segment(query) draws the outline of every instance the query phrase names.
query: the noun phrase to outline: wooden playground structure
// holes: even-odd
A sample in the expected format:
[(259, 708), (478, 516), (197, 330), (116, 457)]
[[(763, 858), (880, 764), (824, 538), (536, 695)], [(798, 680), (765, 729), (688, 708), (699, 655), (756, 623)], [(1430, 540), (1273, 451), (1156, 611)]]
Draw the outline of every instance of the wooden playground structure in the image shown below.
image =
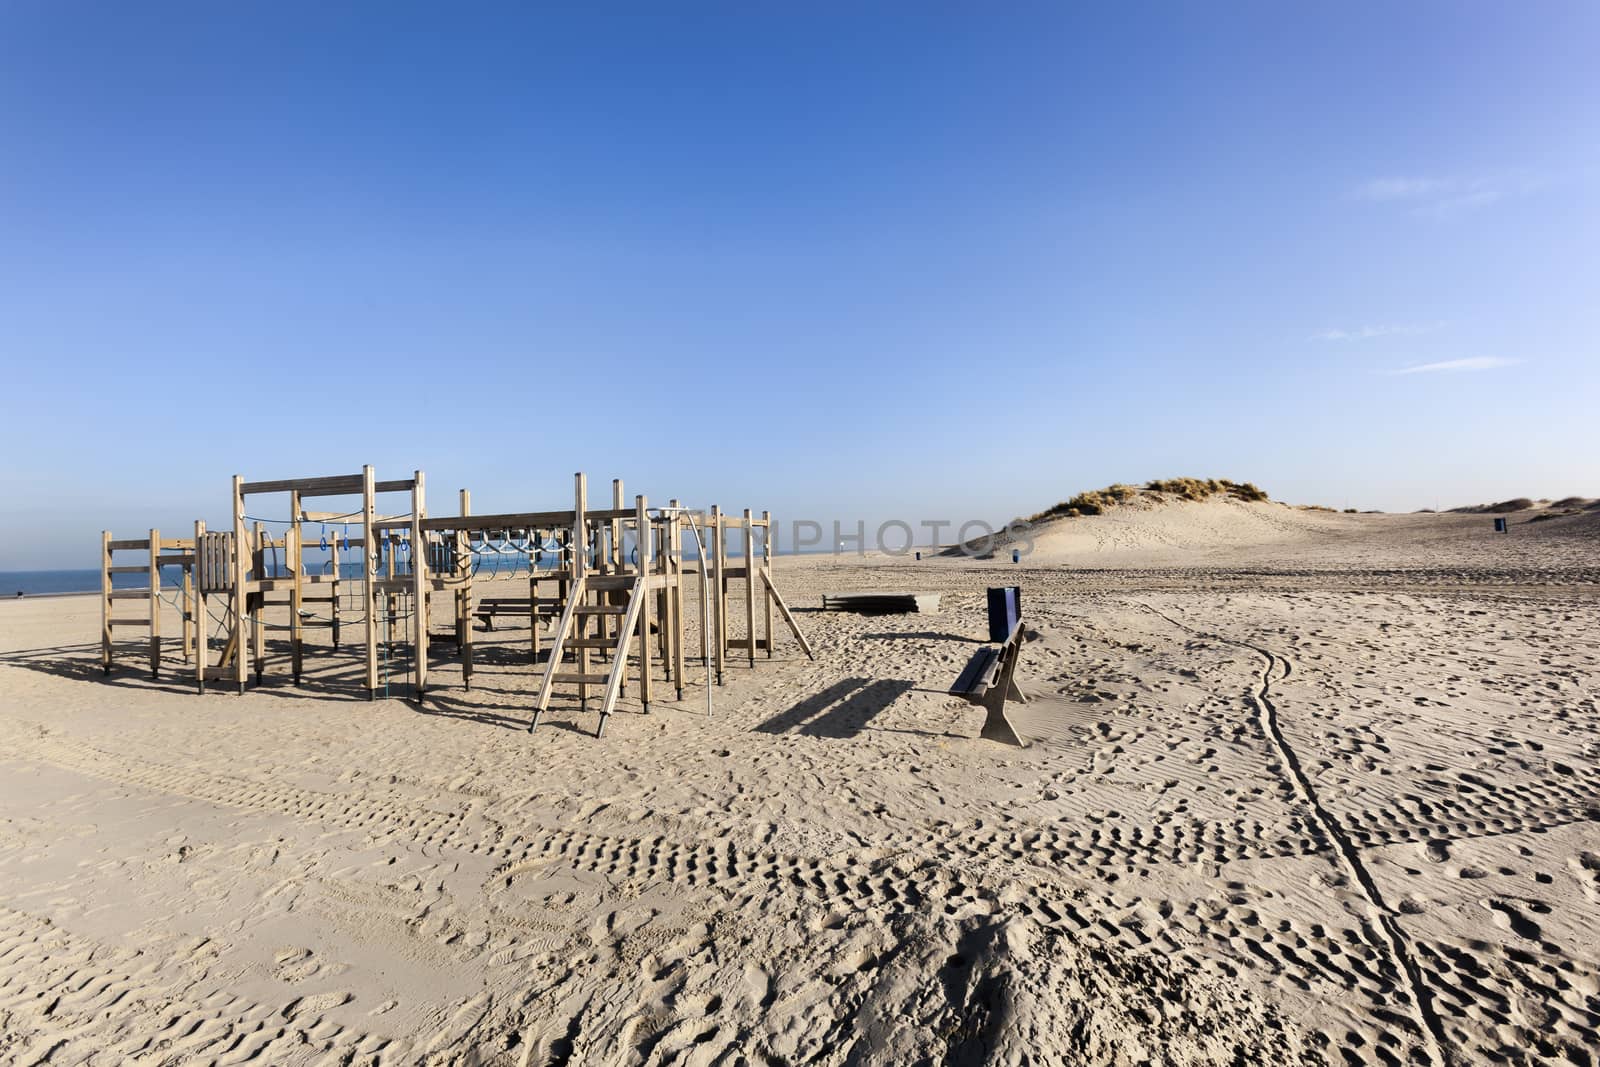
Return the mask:
[[(365, 693), (370, 700), (389, 693), (391, 656), (398, 643), (407, 654), (412, 695), (420, 702), (428, 694), (431, 644), (452, 644), (466, 690), (474, 673), (474, 619), (493, 629), (496, 618), (528, 619), (528, 664), (542, 673), (530, 711), (530, 731), (549, 708), (558, 685), (574, 692), (583, 711), (598, 697), (599, 736), (632, 674), (643, 709), (648, 713), (658, 673), (682, 701), (687, 663), (696, 658), (710, 676), (720, 685), (734, 652), (754, 668), (759, 652), (772, 659), (780, 618), (802, 652), (816, 658), (773, 578), (773, 522), (769, 513), (701, 511), (671, 503), (652, 509), (642, 494), (627, 503), (620, 478), (612, 483), (611, 507), (590, 509), (585, 474), (575, 474), (571, 509), (472, 515), (468, 490), (461, 490), (455, 516), (428, 516), (422, 470), (405, 479), (380, 481), (368, 465), (357, 475), (247, 482), (235, 475), (231, 488), (231, 530), (210, 531), (197, 520), (192, 538), (163, 539), (157, 529), (136, 540), (102, 535), (102, 668), (108, 675), (114, 666), (118, 628), (146, 629), (150, 672), (158, 678), (162, 667), (161, 609), (169, 594), (181, 617), (182, 656), (200, 693), (210, 681), (244, 693), (252, 672), (260, 686), (268, 667), (264, 630), (286, 630), (291, 681), (301, 685), (309, 630), (327, 628), (336, 653), (346, 625), (360, 626)], [(482, 568), (508, 555), (527, 562), (526, 596), (480, 596)], [(693, 656), (685, 649), (684, 596), (698, 578), (701, 630)], [(249, 500), (275, 494), (289, 497), (287, 519), (260, 519), (247, 513)], [(308, 500), (359, 497), (359, 508), (343, 512), (310, 510)], [(409, 494), (409, 511), (380, 515), (377, 497)], [(117, 615), (117, 603), (146, 600), (146, 613)], [(431, 632), (431, 618), (448, 613), (453, 626), (445, 635)], [(118, 574), (148, 576), (136, 587), (115, 587)], [(743, 559), (730, 565), (729, 538), (738, 535)], [(172, 587), (162, 585), (162, 568), (179, 570)], [(117, 562), (117, 553), (138, 553), (138, 564)], [(743, 636), (732, 636), (730, 623), (743, 623)]]

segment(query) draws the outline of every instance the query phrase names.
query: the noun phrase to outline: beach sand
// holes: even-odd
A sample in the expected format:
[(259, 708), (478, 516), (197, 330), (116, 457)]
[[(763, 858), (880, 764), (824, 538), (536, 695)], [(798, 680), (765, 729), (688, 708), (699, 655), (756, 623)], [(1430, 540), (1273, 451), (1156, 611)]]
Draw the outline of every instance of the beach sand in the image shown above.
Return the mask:
[[(0, 1063), (825, 1063), (1596, 1063), (1600, 1036), (1600, 513), (1526, 522), (1497, 537), (1488, 515), (1357, 516), (1215, 500), (1069, 520), (1044, 531), (1027, 559), (780, 558), (778, 580), (818, 653), (813, 663), (783, 634), (774, 660), (735, 661), (707, 719), (703, 671), (693, 664), (681, 704), (664, 685), (646, 716), (630, 690), (602, 740), (565, 697), (531, 738), (524, 730), (538, 675), (527, 661), (527, 630), (484, 632), (472, 693), (448, 653), (438, 656), (426, 705), (356, 699), (357, 650), (316, 650), (301, 688), (290, 686), (280, 648), (263, 689), (195, 696), (170, 639), (167, 676), (151, 681), (131, 647), (109, 680), (98, 669), (99, 600), (70, 597), (0, 603)], [(983, 715), (945, 692), (985, 635), (984, 587), (1017, 583), (1034, 640), (1023, 651), (1013, 721), (1036, 743), (1023, 751), (977, 738)], [(822, 593), (872, 588), (941, 592), (939, 613), (866, 617), (818, 611)]]

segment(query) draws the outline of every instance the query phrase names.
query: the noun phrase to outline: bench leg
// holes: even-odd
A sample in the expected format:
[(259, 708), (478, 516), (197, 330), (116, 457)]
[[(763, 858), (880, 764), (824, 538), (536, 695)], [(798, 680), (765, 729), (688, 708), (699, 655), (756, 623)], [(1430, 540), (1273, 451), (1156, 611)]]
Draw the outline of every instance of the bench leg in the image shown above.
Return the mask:
[(1013, 745), (1023, 749), (1029, 747), (1029, 743), (1021, 737), (1006, 717), (1004, 707), (1005, 701), (1004, 690), (997, 687), (991, 690), (982, 703), (986, 710), (986, 718), (980, 736), (986, 739)]
[(982, 703), (986, 711), (986, 720), (980, 735), (984, 738), (1014, 745), (1021, 748), (1029, 748), (1029, 742), (1022, 738), (1005, 716), (1005, 704), (1008, 697), (1025, 701), (1015, 683), (1014, 676), (1020, 649), (1014, 645), (1006, 649), (1000, 675), (984, 696)]

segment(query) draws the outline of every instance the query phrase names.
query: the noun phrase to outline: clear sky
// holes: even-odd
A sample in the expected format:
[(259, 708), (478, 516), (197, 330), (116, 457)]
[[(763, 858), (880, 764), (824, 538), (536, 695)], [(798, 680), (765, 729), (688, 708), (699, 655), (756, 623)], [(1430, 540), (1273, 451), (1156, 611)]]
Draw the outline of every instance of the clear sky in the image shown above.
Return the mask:
[(226, 515), (227, 479), (426, 469), (436, 513), (466, 484), (479, 511), (565, 506), (575, 469), (661, 498), (773, 509), (783, 518), (1007, 519), (1104, 483), (1187, 474), (1253, 480), (1280, 499), (1391, 510), (1600, 491), (1600, 6), (1590, 3), (943, 5), (653, 4), (582, 15), (517, 4), (8, 2), (0, 13), (0, 568), (92, 566), (99, 529), (182, 528)]

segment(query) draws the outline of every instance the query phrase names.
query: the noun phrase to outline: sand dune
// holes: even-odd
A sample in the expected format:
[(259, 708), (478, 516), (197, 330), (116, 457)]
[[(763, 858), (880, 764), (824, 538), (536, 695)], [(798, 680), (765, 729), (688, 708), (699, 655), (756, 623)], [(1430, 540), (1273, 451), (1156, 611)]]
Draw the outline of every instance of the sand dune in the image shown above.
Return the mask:
[[(784, 559), (778, 571), (819, 654), (814, 664), (783, 644), (774, 663), (733, 670), (708, 720), (696, 671), (682, 704), (626, 705), (599, 742), (573, 706), (531, 739), (521, 729), (535, 683), (517, 630), (490, 633), (472, 694), (447, 659), (427, 707), (344, 698), (354, 656), (323, 650), (300, 690), (280, 681), (238, 698), (126, 671), (99, 678), (93, 597), (0, 604), (0, 1061), (23, 1063), (1354, 1063), (1594, 1063), (1600, 1035), (1600, 566), (1593, 513), (1493, 530), (1487, 515), (1360, 516), (1211, 501), (1074, 519), (1045, 531), (1028, 560)], [(1030, 627), (1017, 724), (1038, 743), (1021, 751), (978, 739), (982, 714), (943, 692), (983, 637), (983, 587), (1020, 581)], [(820, 613), (820, 593), (838, 588), (917, 588), (943, 593), (939, 614), (882, 617)]]

